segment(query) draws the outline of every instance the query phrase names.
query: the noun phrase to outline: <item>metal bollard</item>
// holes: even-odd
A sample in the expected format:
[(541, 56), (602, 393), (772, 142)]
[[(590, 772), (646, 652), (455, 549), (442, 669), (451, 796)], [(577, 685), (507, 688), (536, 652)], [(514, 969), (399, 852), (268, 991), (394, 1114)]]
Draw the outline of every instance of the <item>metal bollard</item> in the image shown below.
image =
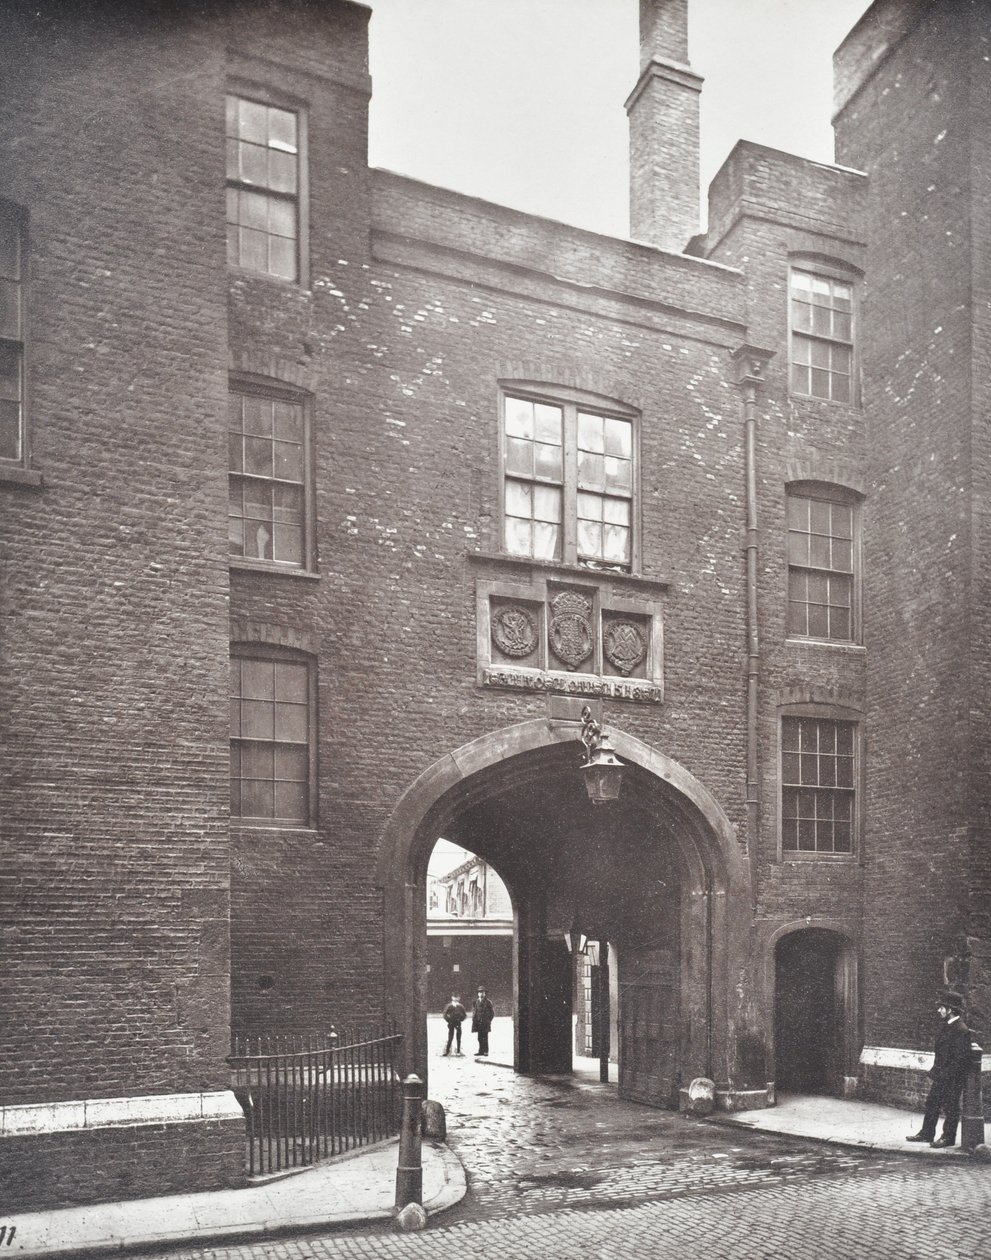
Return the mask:
[(985, 1122), (982, 1091), (982, 1047), (975, 1039), (971, 1045), (971, 1057), (963, 1092), (961, 1130), (961, 1148), (972, 1151), (978, 1146), (983, 1144), (985, 1139)]
[(421, 1116), (425, 1089), (423, 1080), (415, 1074), (411, 1074), (402, 1082), (402, 1113), (396, 1186), (396, 1208), (400, 1211), (410, 1203), (422, 1204)]

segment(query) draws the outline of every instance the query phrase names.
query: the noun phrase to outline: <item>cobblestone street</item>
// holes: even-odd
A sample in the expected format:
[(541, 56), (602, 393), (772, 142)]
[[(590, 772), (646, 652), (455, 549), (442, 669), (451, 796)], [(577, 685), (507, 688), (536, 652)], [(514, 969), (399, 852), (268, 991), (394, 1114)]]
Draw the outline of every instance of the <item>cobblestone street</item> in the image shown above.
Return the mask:
[(567, 1079), (517, 1077), (506, 1064), (506, 1027), (494, 1031), (491, 1062), (474, 1060), (467, 1036), (464, 1058), (443, 1059), (436, 1050), (430, 1066), (430, 1096), (445, 1103), (449, 1143), (467, 1168), (469, 1188), (465, 1199), (417, 1235), (400, 1235), (381, 1227), (321, 1236), (169, 1252), (174, 1260), (240, 1260), (373, 1257), (419, 1260), (440, 1255), (559, 1260), (618, 1260), (622, 1258), (681, 1256), (701, 1249), (707, 1257), (762, 1260), (766, 1257), (857, 1258), (971, 1257), (991, 1253), (991, 1168), (953, 1156), (937, 1163), (744, 1131), (619, 1101), (613, 1085), (601, 1085), (591, 1070)]

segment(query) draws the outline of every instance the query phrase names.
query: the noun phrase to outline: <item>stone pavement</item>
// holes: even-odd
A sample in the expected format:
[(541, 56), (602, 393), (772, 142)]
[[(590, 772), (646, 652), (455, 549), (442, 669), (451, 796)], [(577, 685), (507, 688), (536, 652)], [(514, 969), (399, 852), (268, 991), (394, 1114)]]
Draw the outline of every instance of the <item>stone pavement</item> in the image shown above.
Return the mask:
[[(476, 1254), (516, 1255), (499, 1244), (499, 1226), (517, 1218), (539, 1222), (553, 1215), (567, 1258), (612, 1256), (607, 1237), (597, 1250), (574, 1249), (592, 1215), (603, 1222), (620, 1210), (625, 1239), (649, 1206), (668, 1204), (665, 1231), (683, 1221), (686, 1240), (691, 1220), (734, 1194), (731, 1218), (746, 1214), (757, 1200), (736, 1194), (746, 1189), (786, 1208), (802, 1186), (804, 1213), (833, 1212), (815, 1186), (829, 1185), (829, 1194), (857, 1196), (852, 1183), (869, 1182), (912, 1208), (913, 1199), (930, 1193), (929, 1170), (955, 1203), (981, 1210), (983, 1222), (991, 1222), (991, 1168), (955, 1151), (932, 1151), (904, 1141), (919, 1119), (902, 1111), (828, 1099), (787, 1099), (776, 1109), (698, 1120), (618, 1100), (615, 1086), (599, 1084), (597, 1061), (578, 1060), (574, 1077), (526, 1078), (512, 1072), (512, 1022), (497, 1019), (488, 1061), (473, 1058), (474, 1039), (466, 1033), (463, 1058), (442, 1058), (443, 1027), (431, 1020), (428, 1096), (445, 1104), (449, 1146), (424, 1144), (424, 1203), (433, 1220), (429, 1231), (475, 1229), (469, 1249)], [(351, 1255), (310, 1237), (295, 1244), (273, 1240), (310, 1231), (343, 1231), (354, 1246), (375, 1235), (381, 1240), (367, 1254), (382, 1255), (381, 1230), (390, 1229), (398, 1146), (393, 1142), (262, 1186), (242, 1190), (137, 1201), (0, 1219), (17, 1230), (3, 1254), (25, 1256), (84, 1251), (107, 1256), (129, 1247), (198, 1248), (180, 1254), (192, 1256)], [(931, 1249), (890, 1252), (899, 1256), (982, 1255), (982, 1247), (963, 1252), (940, 1250), (938, 1230)], [(419, 1256), (410, 1236), (389, 1235), (402, 1256)], [(559, 1253), (530, 1243), (522, 1245), (518, 1249), (543, 1258)], [(778, 1252), (737, 1250), (734, 1255), (772, 1256)], [(645, 1255), (680, 1254), (657, 1250), (656, 1236)], [(842, 1215), (832, 1226), (842, 1234), (847, 1225)], [(644, 1217), (645, 1236), (657, 1227)], [(979, 1239), (964, 1229), (957, 1238)], [(633, 1245), (621, 1255), (641, 1255)], [(792, 1250), (780, 1254), (819, 1255)], [(691, 1200), (691, 1211), (676, 1205)]]
[[(399, 1146), (397, 1138), (282, 1178), (242, 1189), (171, 1196), (0, 1217), (0, 1224), (7, 1228), (1, 1253), (6, 1256), (111, 1255), (127, 1249), (186, 1244), (193, 1240), (233, 1240), (280, 1236), (314, 1229), (333, 1230), (392, 1220)], [(423, 1202), (429, 1214), (443, 1211), (465, 1194), (465, 1174), (459, 1161), (442, 1143), (423, 1143)]]
[(895, 1111), (889, 1151), (690, 1119), (617, 1100), (614, 1087), (599, 1085), (593, 1064), (580, 1063), (576, 1077), (532, 1079), (514, 1076), (493, 1036), (491, 1062), (438, 1057), (443, 1038), (433, 1035), (429, 1094), (446, 1104), (449, 1142), (468, 1170), (468, 1191), (461, 1201), (431, 1221), (423, 1234), (398, 1235), (382, 1226), (256, 1244), (172, 1250), (168, 1260), (416, 1260), (469, 1256), (477, 1260), (673, 1260), (702, 1253), (709, 1260), (864, 1260), (968, 1260), (991, 1253), (991, 1166), (946, 1151), (916, 1159), (904, 1138), (915, 1118)]

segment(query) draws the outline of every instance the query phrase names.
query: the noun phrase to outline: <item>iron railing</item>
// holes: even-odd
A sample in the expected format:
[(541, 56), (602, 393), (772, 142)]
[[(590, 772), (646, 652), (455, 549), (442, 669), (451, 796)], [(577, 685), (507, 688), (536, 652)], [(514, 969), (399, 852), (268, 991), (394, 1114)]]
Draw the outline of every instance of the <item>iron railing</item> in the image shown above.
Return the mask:
[(319, 1034), (234, 1038), (229, 1063), (233, 1071), (233, 1089), (245, 1113), (247, 1129), (247, 1165), (249, 1176), (264, 1175), (297, 1168), (397, 1134), (401, 1116), (401, 1090), (395, 1062), (401, 1037), (393, 1023), (385, 1027), (352, 1027)]

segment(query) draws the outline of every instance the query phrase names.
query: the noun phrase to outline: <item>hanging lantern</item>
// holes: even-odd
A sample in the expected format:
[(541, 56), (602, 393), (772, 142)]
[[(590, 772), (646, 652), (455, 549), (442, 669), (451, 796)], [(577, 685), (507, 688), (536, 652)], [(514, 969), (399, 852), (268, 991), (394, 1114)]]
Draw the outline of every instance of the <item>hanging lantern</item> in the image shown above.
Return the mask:
[(624, 768), (623, 764), (616, 756), (607, 734), (603, 733), (601, 725), (593, 719), (589, 705), (582, 709), (582, 727), (581, 738), (586, 751), (581, 771), (590, 801), (594, 804), (615, 800), (619, 795)]

